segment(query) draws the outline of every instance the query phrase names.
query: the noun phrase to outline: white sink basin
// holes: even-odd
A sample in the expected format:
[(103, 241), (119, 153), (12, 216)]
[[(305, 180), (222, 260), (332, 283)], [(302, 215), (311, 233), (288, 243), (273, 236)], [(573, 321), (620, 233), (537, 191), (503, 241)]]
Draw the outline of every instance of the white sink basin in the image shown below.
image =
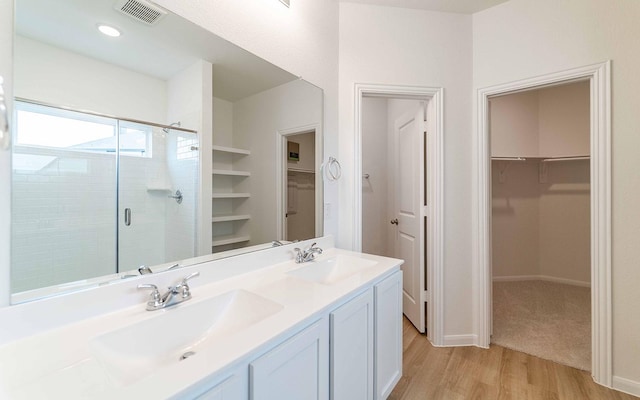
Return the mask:
[(90, 348), (93, 354), (101, 363), (116, 385), (127, 385), (163, 367), (180, 362), (183, 355), (188, 352), (193, 352), (192, 356), (197, 358), (199, 350), (217, 343), (226, 336), (232, 335), (280, 311), (283, 307), (279, 304), (250, 292), (242, 290), (235, 290), (212, 298), (191, 304), (186, 303), (160, 311), (152, 311), (158, 315), (97, 337), (90, 341)]
[(308, 281), (329, 285), (339, 282), (361, 272), (365, 269), (371, 267), (377, 262), (369, 260), (340, 254), (334, 257), (322, 260), (312, 261), (304, 264), (305, 266), (292, 271), (288, 272), (289, 275)]

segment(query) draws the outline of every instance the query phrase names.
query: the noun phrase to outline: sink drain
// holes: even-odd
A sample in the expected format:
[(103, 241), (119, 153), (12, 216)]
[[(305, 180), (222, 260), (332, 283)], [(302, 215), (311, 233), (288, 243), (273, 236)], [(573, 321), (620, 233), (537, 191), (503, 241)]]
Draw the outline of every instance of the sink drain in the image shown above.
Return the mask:
[(181, 361), (186, 359), (196, 354), (197, 353), (193, 351), (189, 351), (187, 352), (186, 352), (180, 356), (179, 361)]

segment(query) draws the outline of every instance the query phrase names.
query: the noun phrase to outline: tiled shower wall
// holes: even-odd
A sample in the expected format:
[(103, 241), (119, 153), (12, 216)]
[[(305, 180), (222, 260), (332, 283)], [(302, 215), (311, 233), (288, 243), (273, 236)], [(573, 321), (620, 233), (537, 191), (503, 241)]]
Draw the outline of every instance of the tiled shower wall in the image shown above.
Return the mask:
[[(80, 280), (116, 272), (116, 217), (120, 220), (120, 271), (133, 269), (142, 264), (153, 265), (194, 256), (195, 242), (195, 221), (198, 165), (197, 152), (190, 152), (178, 159), (176, 149), (177, 141), (175, 133), (168, 136), (159, 129), (154, 129), (152, 150), (153, 158), (122, 156), (120, 168), (120, 212), (116, 215), (116, 161), (113, 155), (54, 149), (14, 149), (15, 154), (30, 154), (30, 158), (40, 163), (31, 170), (14, 171), (13, 192), (13, 228), (11, 287), (13, 293)], [(178, 189), (183, 192), (184, 200), (180, 205), (166, 196)], [(124, 208), (132, 208), (132, 224), (125, 228), (123, 218)]]

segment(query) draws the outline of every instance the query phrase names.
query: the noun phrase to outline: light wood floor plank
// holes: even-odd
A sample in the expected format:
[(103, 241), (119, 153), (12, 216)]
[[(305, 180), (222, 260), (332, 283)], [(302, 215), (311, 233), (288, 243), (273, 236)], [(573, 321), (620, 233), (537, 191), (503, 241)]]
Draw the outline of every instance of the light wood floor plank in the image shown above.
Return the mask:
[(424, 335), (419, 334), (406, 318), (403, 329), (403, 376), (388, 399), (393, 400), (467, 400), (471, 399), (484, 400), (600, 400), (639, 400), (636, 397), (612, 390), (594, 383), (589, 373), (516, 351), (493, 345), (488, 350), (474, 347), (437, 348), (432, 346)]

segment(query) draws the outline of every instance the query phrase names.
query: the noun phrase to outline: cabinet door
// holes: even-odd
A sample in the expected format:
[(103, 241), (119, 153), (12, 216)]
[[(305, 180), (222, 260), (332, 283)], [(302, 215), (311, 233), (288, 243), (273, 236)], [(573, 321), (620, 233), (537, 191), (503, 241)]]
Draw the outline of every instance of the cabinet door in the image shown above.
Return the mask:
[(245, 367), (235, 373), (223, 381), (217, 384), (195, 398), (197, 400), (248, 400), (248, 368), (245, 363)]
[(375, 350), (375, 399), (386, 399), (389, 395), (399, 380), (402, 374), (402, 272), (398, 271), (374, 287), (375, 309), (375, 326), (374, 330)]
[(326, 318), (313, 324), (256, 360), (250, 363), (250, 399), (255, 400), (323, 400), (328, 398), (328, 324)]
[(373, 291), (371, 288), (365, 292), (337, 309), (330, 314), (330, 397), (333, 400), (366, 400), (373, 399)]

